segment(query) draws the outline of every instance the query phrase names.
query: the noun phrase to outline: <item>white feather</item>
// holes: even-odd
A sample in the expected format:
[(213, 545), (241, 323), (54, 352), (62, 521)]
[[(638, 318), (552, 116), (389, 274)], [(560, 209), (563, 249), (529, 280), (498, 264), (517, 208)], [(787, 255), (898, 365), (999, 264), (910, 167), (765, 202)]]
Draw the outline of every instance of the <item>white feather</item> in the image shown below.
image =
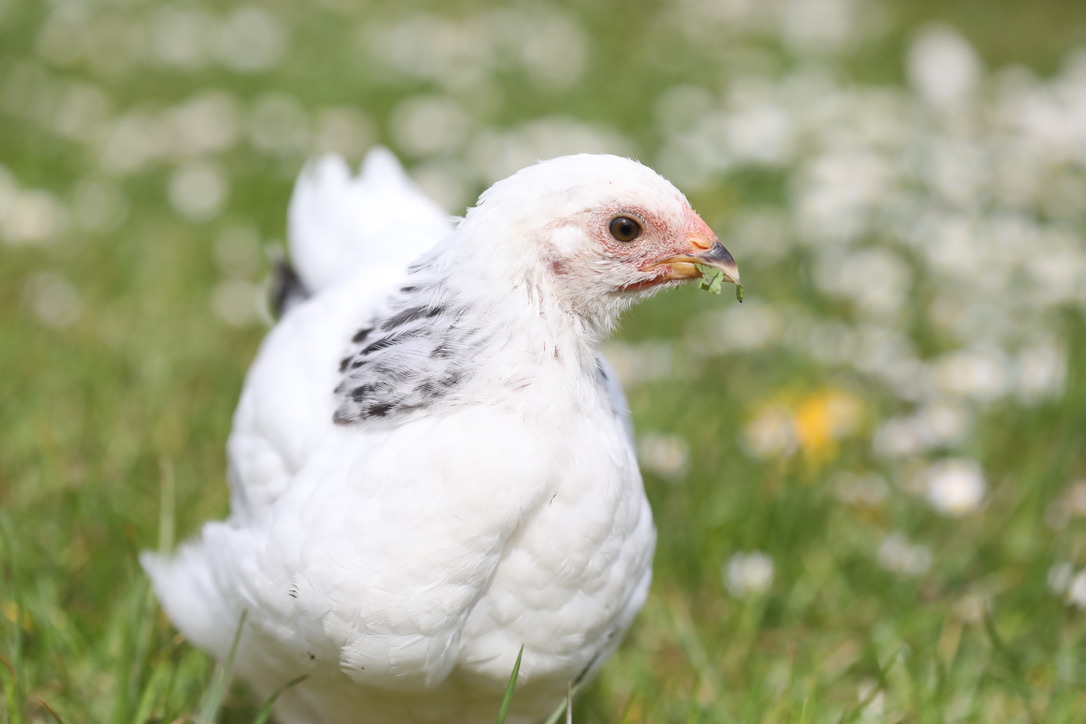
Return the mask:
[(314, 292), (326, 289), (364, 268), (396, 272), (431, 247), (453, 229), (450, 216), (419, 190), (406, 174), (394, 155), (384, 147), (374, 147), (365, 157), (358, 176), (352, 176), (343, 158), (330, 155), (311, 160), (303, 170), (295, 186), (288, 210), (289, 249), (293, 265), (307, 290)]

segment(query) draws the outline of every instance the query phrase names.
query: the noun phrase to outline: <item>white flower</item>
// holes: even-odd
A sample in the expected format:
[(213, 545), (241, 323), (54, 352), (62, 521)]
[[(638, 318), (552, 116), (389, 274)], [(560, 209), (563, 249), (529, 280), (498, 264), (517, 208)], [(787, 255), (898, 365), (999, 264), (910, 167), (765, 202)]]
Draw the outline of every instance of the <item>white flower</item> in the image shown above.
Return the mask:
[(735, 597), (748, 597), (763, 594), (768, 590), (773, 581), (774, 569), (773, 560), (769, 554), (759, 551), (750, 551), (735, 553), (727, 563), (724, 570), (724, 583), (729, 592)]
[(241, 279), (227, 279), (216, 285), (212, 295), (212, 304), (219, 317), (232, 326), (240, 327), (259, 321), (261, 290), (259, 286), (247, 280)]
[(975, 623), (981, 621), (990, 609), (992, 604), (988, 597), (980, 593), (973, 593), (966, 594), (955, 602), (953, 606), (953, 612), (958, 619), (965, 623)]
[(988, 346), (954, 351), (946, 354), (938, 359), (936, 371), (939, 386), (947, 395), (966, 397), (985, 402), (992, 402), (1006, 395), (1012, 383), (1010, 361), (1006, 353), (998, 348)]
[(905, 575), (916, 576), (922, 575), (929, 570), (932, 560), (932, 553), (926, 546), (912, 543), (902, 533), (895, 531), (887, 536), (880, 544), (877, 555), (879, 564), (884, 568), (893, 572)]
[(1062, 594), (1066, 593), (1074, 576), (1074, 569), (1072, 564), (1068, 561), (1058, 561), (1051, 566), (1047, 575), (1047, 584), (1050, 591), (1057, 594)]
[(1086, 568), (1073, 576), (1069, 582), (1066, 592), (1067, 602), (1077, 608), (1081, 609), (1086, 608)]
[(689, 446), (685, 440), (679, 436), (656, 433), (647, 433), (640, 436), (638, 442), (638, 456), (641, 463), (645, 468), (660, 477), (665, 479), (672, 480), (680, 478), (684, 475), (689, 465)]
[(149, 26), (150, 36), (148, 48), (162, 65), (190, 71), (199, 69), (207, 63), (210, 45), (214, 42), (216, 20), (209, 10), (199, 6), (189, 6), (177, 4), (161, 5), (151, 14)]
[(910, 49), (907, 60), (909, 80), (916, 90), (932, 105), (941, 108), (958, 106), (972, 95), (982, 75), (980, 60), (971, 45), (954, 29), (945, 25), (934, 25), (922, 30)]
[(887, 420), (878, 426), (874, 434), (872, 443), (874, 451), (881, 457), (908, 457), (919, 453), (923, 447), (922, 431), (918, 427), (916, 419), (912, 417), (895, 417)]
[(1072, 482), (1065, 492), (1064, 497), (1066, 501), (1066, 507), (1071, 515), (1082, 517), (1086, 516), (1086, 479), (1080, 479)]
[(416, 156), (451, 154), (461, 147), (470, 128), (470, 118), (462, 106), (454, 99), (441, 95), (417, 95), (408, 98), (399, 104), (393, 112), (390, 127), (400, 147), (406, 152)]
[(206, 91), (181, 103), (169, 110), (165, 116), (165, 121), (170, 124), (175, 135), (173, 142), (179, 155), (190, 156), (226, 151), (237, 144), (241, 121), (237, 98), (220, 91)]
[(1050, 591), (1059, 596), (1063, 597), (1068, 604), (1080, 609), (1086, 609), (1086, 569), (1076, 572), (1072, 563), (1068, 561), (1057, 561), (1050, 568), (1047, 575), (1047, 585)]
[(782, 405), (774, 405), (763, 410), (743, 428), (741, 442), (746, 452), (754, 458), (767, 459), (790, 453), (796, 450), (798, 442), (793, 417), (790, 410)]
[(700, 355), (718, 355), (741, 354), (747, 351), (769, 347), (779, 341), (783, 326), (782, 315), (777, 309), (767, 303), (756, 300), (749, 300), (741, 306), (733, 305), (721, 310), (704, 313), (688, 331), (687, 340), (690, 349)]
[(957, 517), (966, 515), (976, 511), (983, 503), (987, 486), (983, 472), (979, 464), (974, 460), (959, 458), (941, 460), (932, 464), (923, 473), (927, 499), (936, 510), (945, 515)]
[(191, 161), (178, 166), (171, 176), (169, 184), (169, 200), (176, 211), (185, 218), (194, 222), (208, 221), (218, 215), (223, 207), (229, 192), (229, 182), (224, 172), (219, 165), (206, 161)]
[(726, 126), (726, 135), (729, 148), (740, 162), (755, 165), (780, 165), (790, 162), (794, 154), (795, 138), (794, 119), (783, 109), (769, 103), (757, 106), (737, 110), (730, 118)]
[(78, 291), (62, 273), (54, 271), (41, 271), (31, 276), (26, 285), (25, 295), (36, 317), (47, 326), (58, 328), (69, 326), (79, 318), (82, 310), (82, 303)]
[(50, 192), (36, 189), (19, 190), (11, 177), (0, 167), (0, 228), (0, 243), (5, 242), (9, 244), (38, 244), (53, 241), (58, 237), (67, 225), (68, 213), (67, 207)]
[(884, 478), (873, 472), (854, 473), (848, 472), (839, 472), (830, 479), (830, 485), (836, 498), (845, 504), (869, 507), (879, 507), (884, 503), (888, 493), (888, 486)]
[(673, 373), (673, 349), (671, 343), (660, 341), (648, 341), (637, 343), (612, 342), (604, 345), (603, 354), (626, 390), (641, 383), (670, 378)]
[(1048, 526), (1057, 530), (1065, 528), (1073, 517), (1086, 517), (1086, 479), (1079, 479), (1071, 482), (1063, 494), (1051, 501), (1045, 510), (1045, 521)]
[(873, 440), (873, 449), (882, 457), (908, 457), (927, 451), (955, 445), (963, 441), (971, 431), (973, 423), (969, 409), (954, 398), (939, 398), (923, 405), (913, 415), (891, 418), (882, 423), (876, 430)]
[(969, 408), (952, 398), (934, 400), (926, 404), (917, 411), (916, 420), (928, 448), (954, 445), (964, 440), (972, 430), (973, 422)]
[(780, 32), (783, 41), (792, 49), (800, 54), (831, 53), (841, 51), (857, 39), (858, 16), (861, 4), (850, 0), (792, 0), (783, 4), (779, 14)]
[(258, 150), (270, 156), (288, 156), (292, 154), (301, 155), (307, 151), (310, 144), (311, 122), (309, 109), (296, 97), (281, 91), (269, 91), (258, 97), (253, 104), (248, 114), (248, 129), (250, 140)]
[(283, 61), (289, 49), (289, 34), (286, 24), (276, 15), (267, 9), (255, 5), (235, 8), (219, 27), (217, 54), (222, 64), (237, 72), (250, 73), (264, 72), (273, 69)]
[(1058, 397), (1063, 391), (1066, 385), (1067, 369), (1067, 353), (1058, 342), (1051, 340), (1044, 340), (1029, 344), (1017, 354), (1015, 362), (1016, 380), (1016, 392), (1019, 400), (1025, 404), (1035, 404), (1041, 401)]

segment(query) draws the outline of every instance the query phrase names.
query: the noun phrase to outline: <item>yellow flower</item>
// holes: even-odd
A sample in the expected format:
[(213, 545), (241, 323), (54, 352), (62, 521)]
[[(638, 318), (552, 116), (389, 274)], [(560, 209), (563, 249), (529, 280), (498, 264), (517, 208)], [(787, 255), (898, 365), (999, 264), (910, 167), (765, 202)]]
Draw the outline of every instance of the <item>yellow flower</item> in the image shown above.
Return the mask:
[(28, 612), (18, 606), (15, 602), (5, 599), (0, 601), (0, 615), (12, 623), (27, 631), (31, 630), (32, 621)]
[(864, 412), (864, 402), (852, 393), (832, 387), (802, 395), (788, 394), (778, 396), (759, 409), (743, 431), (747, 450), (761, 458), (800, 453), (809, 464), (817, 467), (833, 459), (838, 453), (840, 440), (856, 432), (862, 423)]
[(801, 399), (795, 408), (793, 416), (796, 438), (804, 457), (813, 464), (820, 465), (836, 457), (838, 450), (838, 441), (854, 433), (859, 427), (862, 421), (864, 409), (862, 400), (848, 392), (832, 388), (825, 388)]

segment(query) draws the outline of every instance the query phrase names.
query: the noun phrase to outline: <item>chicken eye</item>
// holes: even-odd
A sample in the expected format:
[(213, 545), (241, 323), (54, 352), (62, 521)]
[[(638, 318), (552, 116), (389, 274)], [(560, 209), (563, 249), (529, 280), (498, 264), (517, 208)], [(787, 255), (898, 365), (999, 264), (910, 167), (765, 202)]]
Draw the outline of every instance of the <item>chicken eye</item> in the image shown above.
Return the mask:
[(640, 236), (642, 232), (642, 228), (640, 223), (634, 219), (627, 216), (617, 216), (610, 221), (609, 230), (612, 236), (617, 240), (623, 242), (631, 242)]

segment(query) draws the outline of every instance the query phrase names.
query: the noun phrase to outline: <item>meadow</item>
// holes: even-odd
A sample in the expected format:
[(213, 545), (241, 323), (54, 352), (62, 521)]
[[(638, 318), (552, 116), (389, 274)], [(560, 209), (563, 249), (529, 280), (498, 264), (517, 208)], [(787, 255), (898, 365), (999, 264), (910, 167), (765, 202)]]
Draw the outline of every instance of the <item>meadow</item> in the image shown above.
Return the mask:
[(420, 184), (456, 214), (491, 182), (536, 159), (580, 150), (635, 155), (681, 187), (740, 263), (746, 302), (687, 288), (650, 301), (630, 314), (606, 352), (626, 384), (660, 536), (652, 595), (625, 644), (575, 703), (575, 722), (1086, 722), (1086, 6), (1068, 1), (753, 0), (446, 2), (213, 3), (206, 0), (0, 0), (0, 723), (257, 722), (263, 714), (241, 686), (225, 689), (213, 662), (179, 637), (159, 611), (135, 558), (140, 549), (169, 547), (227, 510), (224, 445), (242, 378), (269, 321), (262, 300), (271, 261), (281, 256), (290, 186), (308, 156), (335, 151), (355, 162), (376, 142), (396, 150)]

